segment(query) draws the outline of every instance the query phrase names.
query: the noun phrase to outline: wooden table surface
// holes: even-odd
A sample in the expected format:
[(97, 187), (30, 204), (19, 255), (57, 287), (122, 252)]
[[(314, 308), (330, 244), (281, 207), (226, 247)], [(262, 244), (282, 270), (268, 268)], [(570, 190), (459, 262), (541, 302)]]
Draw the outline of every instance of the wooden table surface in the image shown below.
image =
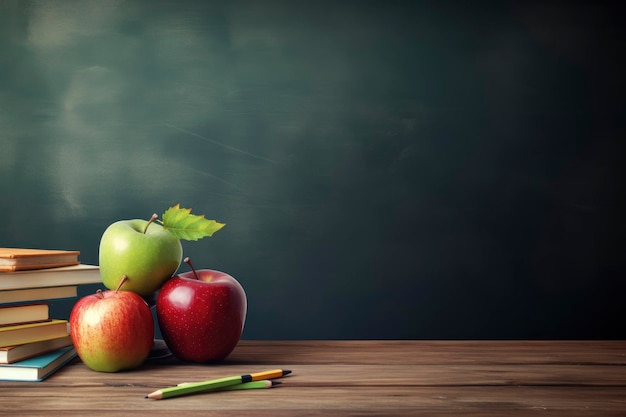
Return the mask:
[[(186, 364), (172, 359), (151, 362), (134, 371), (111, 374), (93, 372), (76, 360), (43, 382), (35, 383), (0, 382), (0, 415), (23, 416), (117, 416), (142, 415), (175, 417), (180, 416), (413, 416), (417, 415), (434, 416), (460, 415), (465, 416), (626, 416), (626, 341), (242, 341), (225, 362), (211, 365)], [(291, 369), (294, 373), (281, 379), (284, 384), (272, 389), (206, 393), (163, 400), (150, 400), (143, 397), (156, 389), (188, 381), (197, 381), (276, 368)]]

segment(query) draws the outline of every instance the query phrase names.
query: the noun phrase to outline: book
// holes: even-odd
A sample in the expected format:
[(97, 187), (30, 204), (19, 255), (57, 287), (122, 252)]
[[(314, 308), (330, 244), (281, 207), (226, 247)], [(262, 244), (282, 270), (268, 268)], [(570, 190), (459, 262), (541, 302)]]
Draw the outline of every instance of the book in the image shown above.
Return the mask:
[(41, 249), (21, 248), (0, 248), (0, 271), (9, 272), (19, 270), (26, 270), (41, 269), (64, 266), (75, 265), (79, 264), (78, 258), (80, 251), (74, 251)]
[(69, 346), (51, 352), (10, 364), (0, 364), (0, 380), (11, 381), (17, 381), (34, 382), (43, 380), (59, 369), (77, 356), (76, 351), (73, 346)]
[(49, 319), (49, 305), (44, 303), (37, 303), (35, 304), (28, 304), (5, 306), (0, 306), (0, 326), (10, 324), (16, 324), (45, 321)]
[(55, 299), (78, 297), (78, 289), (76, 285), (70, 285), (68, 286), (33, 288), (0, 291), (0, 304), (24, 302), (27, 301), (37, 301)]
[(43, 354), (68, 346), (72, 345), (71, 336), (67, 335), (62, 337), (35, 342), (19, 345), (4, 347), (0, 347), (0, 364), (5, 364), (12, 363)]
[(51, 339), (68, 335), (68, 320), (53, 319), (45, 322), (32, 323), (16, 325), (0, 326), (0, 347), (3, 347), (30, 343), (38, 341)]
[(4, 272), (0, 273), (0, 291), (6, 290), (60, 286), (102, 283), (98, 266), (83, 264), (70, 266), (26, 271)]

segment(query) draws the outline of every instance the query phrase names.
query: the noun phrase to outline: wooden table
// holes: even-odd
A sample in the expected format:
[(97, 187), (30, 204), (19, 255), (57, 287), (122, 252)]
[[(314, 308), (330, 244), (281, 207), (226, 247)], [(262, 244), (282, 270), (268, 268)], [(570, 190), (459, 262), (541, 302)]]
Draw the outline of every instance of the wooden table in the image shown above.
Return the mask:
[[(43, 382), (37, 383), (0, 383), (0, 415), (23, 416), (117, 416), (142, 415), (175, 417), (180, 416), (416, 416), (598, 416), (626, 416), (626, 341), (242, 341), (226, 362), (216, 365), (192, 365), (170, 359), (148, 363), (138, 370), (113, 374), (97, 373), (88, 369), (78, 359)], [(283, 385), (270, 389), (206, 393), (158, 401), (145, 399), (145, 395), (156, 389), (186, 381), (196, 381), (275, 368), (291, 369), (294, 373), (282, 379)]]

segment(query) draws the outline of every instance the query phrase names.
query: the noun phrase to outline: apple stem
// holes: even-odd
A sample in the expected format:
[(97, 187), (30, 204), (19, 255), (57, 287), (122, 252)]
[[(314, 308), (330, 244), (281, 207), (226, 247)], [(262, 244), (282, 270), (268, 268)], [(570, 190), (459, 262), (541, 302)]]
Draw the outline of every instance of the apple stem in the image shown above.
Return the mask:
[(115, 293), (116, 293), (120, 290), (122, 286), (128, 279), (129, 278), (125, 275), (123, 275), (116, 289), (115, 288)]
[(199, 280), (199, 278), (196, 271), (191, 262), (189, 257), (186, 257), (184, 260), (184, 262), (188, 264), (190, 267), (196, 280)]
[(148, 228), (150, 225), (151, 224), (158, 219), (158, 216), (155, 212), (148, 221), (143, 232), (144, 235), (146, 233)]

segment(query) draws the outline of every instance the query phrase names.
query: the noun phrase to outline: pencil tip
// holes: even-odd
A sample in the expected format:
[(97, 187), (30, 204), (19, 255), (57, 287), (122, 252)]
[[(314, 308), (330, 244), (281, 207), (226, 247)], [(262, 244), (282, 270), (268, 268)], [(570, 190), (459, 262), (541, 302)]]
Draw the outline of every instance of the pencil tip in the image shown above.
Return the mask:
[(271, 380), (271, 385), (273, 386), (282, 384), (282, 382), (273, 380)]
[(283, 375), (287, 375), (292, 373), (292, 371), (290, 370), (283, 370)]
[(143, 398), (147, 399), (150, 397), (146, 396)]

